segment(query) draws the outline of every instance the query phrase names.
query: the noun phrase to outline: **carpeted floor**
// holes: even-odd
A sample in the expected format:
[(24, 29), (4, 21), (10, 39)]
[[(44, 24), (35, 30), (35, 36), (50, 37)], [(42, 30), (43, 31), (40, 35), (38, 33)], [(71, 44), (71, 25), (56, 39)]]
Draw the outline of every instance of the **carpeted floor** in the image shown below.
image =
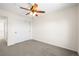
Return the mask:
[(11, 46), (6, 46), (6, 42), (4, 41), (0, 42), (0, 56), (77, 56), (77, 53), (76, 52), (65, 49), (61, 48), (51, 45), (44, 43), (34, 40), (27, 40), (29, 41), (25, 41)]

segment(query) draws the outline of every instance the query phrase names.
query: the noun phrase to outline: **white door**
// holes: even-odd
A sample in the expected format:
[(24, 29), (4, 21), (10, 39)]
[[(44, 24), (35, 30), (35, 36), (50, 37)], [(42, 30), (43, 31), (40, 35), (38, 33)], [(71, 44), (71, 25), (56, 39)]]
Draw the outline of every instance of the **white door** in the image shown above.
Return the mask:
[(24, 41), (31, 39), (30, 38), (30, 33), (29, 32), (30, 28), (28, 27), (30, 27), (29, 22), (27, 22), (20, 20), (13, 20), (15, 21), (10, 21), (12, 22), (8, 23), (8, 46), (11, 45)]

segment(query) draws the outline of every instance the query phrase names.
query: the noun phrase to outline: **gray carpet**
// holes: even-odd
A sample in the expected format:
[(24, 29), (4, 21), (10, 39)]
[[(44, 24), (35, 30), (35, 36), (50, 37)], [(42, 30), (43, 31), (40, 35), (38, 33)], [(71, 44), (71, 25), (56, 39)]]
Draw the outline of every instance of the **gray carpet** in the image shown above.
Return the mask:
[(77, 56), (77, 53), (73, 51), (65, 49), (51, 45), (44, 43), (34, 40), (29, 40), (24, 42), (23, 42), (10, 46), (6, 46), (6, 42), (4, 41), (0, 42), (0, 56)]

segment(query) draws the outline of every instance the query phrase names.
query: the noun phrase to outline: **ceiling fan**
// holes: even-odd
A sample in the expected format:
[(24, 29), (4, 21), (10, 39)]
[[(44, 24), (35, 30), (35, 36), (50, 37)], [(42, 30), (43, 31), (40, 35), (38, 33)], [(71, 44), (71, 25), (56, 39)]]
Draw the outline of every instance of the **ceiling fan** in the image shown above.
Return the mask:
[(28, 3), (32, 6), (30, 8), (20, 7), (20, 8), (28, 11), (30, 12), (26, 13), (26, 15), (30, 15), (29, 14), (34, 16), (38, 16), (38, 13), (45, 13), (45, 11), (38, 10), (38, 4), (34, 3), (35, 4)]

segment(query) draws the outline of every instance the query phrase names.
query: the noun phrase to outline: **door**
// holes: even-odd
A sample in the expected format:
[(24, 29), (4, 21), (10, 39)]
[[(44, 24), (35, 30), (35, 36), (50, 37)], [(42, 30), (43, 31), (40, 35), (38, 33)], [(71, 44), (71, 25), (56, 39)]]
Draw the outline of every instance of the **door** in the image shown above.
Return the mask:
[(15, 44), (20, 42), (25, 41), (30, 39), (30, 33), (29, 32), (30, 28), (28, 27), (30, 27), (29, 22), (27, 22), (23, 20), (11, 20), (10, 22), (9, 20), (8, 27), (8, 46)]

